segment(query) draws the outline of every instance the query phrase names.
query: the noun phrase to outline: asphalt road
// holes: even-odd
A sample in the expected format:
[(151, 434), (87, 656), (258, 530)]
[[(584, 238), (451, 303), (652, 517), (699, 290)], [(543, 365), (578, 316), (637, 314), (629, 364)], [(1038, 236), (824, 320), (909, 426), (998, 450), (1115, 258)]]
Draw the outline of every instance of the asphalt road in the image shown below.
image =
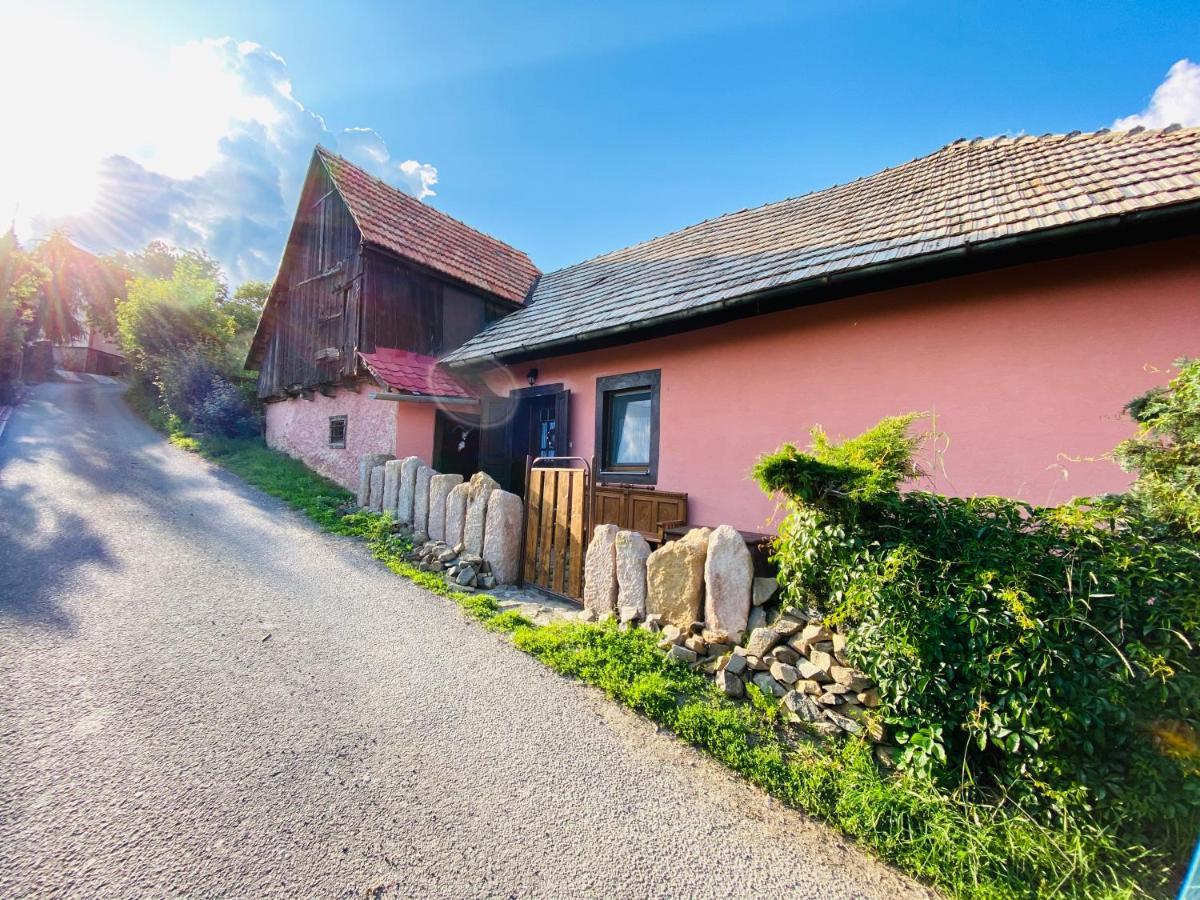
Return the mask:
[(352, 541), (328, 536), (228, 474), (170, 446), (129, 413), (114, 386), (52, 383), (40, 386), (16, 412), (0, 444), (0, 896), (717, 896), (900, 897), (927, 893), (831, 832), (776, 803), (589, 688), (564, 680), (462, 616), (452, 605), (388, 573)]

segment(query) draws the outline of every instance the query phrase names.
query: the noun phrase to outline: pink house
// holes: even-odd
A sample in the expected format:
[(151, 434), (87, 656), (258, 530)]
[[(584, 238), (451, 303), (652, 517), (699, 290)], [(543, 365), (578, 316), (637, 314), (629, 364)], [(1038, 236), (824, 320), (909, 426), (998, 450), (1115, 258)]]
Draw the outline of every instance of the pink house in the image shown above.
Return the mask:
[[(931, 484), (954, 494), (997, 493), (1042, 503), (1125, 488), (1129, 477), (1102, 455), (1132, 430), (1120, 410), (1128, 399), (1165, 380), (1172, 361), (1200, 349), (1200, 128), (968, 140), (852, 183), (721, 217), (554, 272), (539, 274), (525, 255), (399, 193), (319, 149), (295, 227), (247, 366), (259, 369), (270, 445), (290, 451), (348, 486), (355, 481), (357, 455), (370, 451), (418, 455), (447, 472), (485, 468), (512, 490), (522, 490), (526, 454), (595, 459), (597, 481), (687, 492), (689, 522), (770, 532), (774, 506), (748, 478), (755, 458), (785, 442), (804, 444), (814, 422), (834, 436), (855, 434), (886, 414), (923, 410), (942, 439)], [(340, 214), (355, 234), (332, 239)], [(380, 259), (408, 274), (380, 276)], [(300, 265), (314, 253), (326, 263)]]

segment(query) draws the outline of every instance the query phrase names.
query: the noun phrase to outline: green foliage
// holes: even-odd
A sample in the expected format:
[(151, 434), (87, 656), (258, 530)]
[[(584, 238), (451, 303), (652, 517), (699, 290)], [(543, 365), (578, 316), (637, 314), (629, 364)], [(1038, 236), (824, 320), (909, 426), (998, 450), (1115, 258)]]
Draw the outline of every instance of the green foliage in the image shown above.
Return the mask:
[(248, 281), (239, 286), (230, 297), (222, 302), (222, 309), (234, 319), (237, 333), (254, 332), (270, 290), (270, 283), (262, 281)]
[(122, 348), (134, 369), (147, 381), (157, 381), (165, 366), (183, 354), (193, 351), (211, 359), (234, 335), (235, 321), (222, 311), (218, 302), (219, 284), (188, 261), (180, 264), (169, 278), (138, 277), (128, 283), (126, 300), (118, 308), (117, 317)]
[(1181, 859), (1200, 824), (1200, 769), (1194, 741), (1200, 681), (1200, 554), (1192, 541), (1164, 539), (1161, 524), (1121, 497), (1044, 509), (999, 497), (956, 498), (899, 489), (917, 444), (895, 424), (914, 420), (903, 416), (854, 440), (845, 455), (819, 440), (810, 459), (790, 449), (765, 459), (756, 471), (764, 488), (783, 491), (791, 511), (781, 528), (775, 553), (787, 597), (852, 626), (849, 649), (856, 662), (881, 685), (889, 725), (904, 748), (903, 766), (913, 775), (950, 796), (1027, 812), (1067, 830), (1098, 822), (1133, 856), (1148, 845), (1168, 861)]
[(1116, 447), (1115, 456), (1125, 469), (1138, 473), (1132, 494), (1148, 513), (1195, 537), (1200, 537), (1200, 360), (1180, 360), (1178, 373), (1167, 386), (1154, 389), (1127, 405), (1126, 410), (1138, 425), (1138, 434)]
[(159, 239), (148, 243), (143, 249), (133, 252), (119, 251), (102, 258), (107, 265), (126, 274), (127, 279), (171, 280), (181, 268), (188, 268), (200, 278), (215, 283), (218, 300), (223, 300), (229, 295), (223, 272), (218, 262), (202, 250), (177, 248)]
[(0, 236), (0, 403), (7, 404), (13, 402), (22, 364), (22, 351), (26, 338), (31, 334), (36, 322), (36, 299), (43, 284), (49, 279), (49, 272), (32, 256), (23, 250), (12, 229)]
[(963, 897), (1129, 897), (1145, 893), (1135, 875), (1152, 882), (1164, 877), (1161, 871), (1146, 872), (1143, 851), (1119, 848), (1109, 831), (1081, 821), (1066, 826), (1043, 824), (1013, 805), (1001, 807), (969, 802), (941, 793), (931, 782), (911, 773), (887, 775), (873, 761), (870, 745), (858, 739), (835, 745), (799, 740), (778, 725), (774, 704), (735, 704), (717, 692), (710, 680), (663, 656), (651, 635), (638, 630), (622, 632), (612, 623), (592, 625), (558, 623), (539, 628), (521, 628), (513, 634), (515, 645), (561, 673), (595, 685), (612, 698), (644, 714), (782, 800), (832, 824), (870, 849), (952, 894)]
[(819, 424), (811, 429), (812, 445), (809, 453), (802, 453), (793, 445), (787, 444), (774, 453), (762, 457), (754, 467), (753, 475), (769, 493), (782, 493), (795, 500), (814, 505), (840, 505), (844, 502), (865, 503), (898, 492), (900, 484), (924, 474), (912, 459), (921, 444), (921, 438), (909, 435), (911, 425), (921, 417), (917, 413), (884, 419), (860, 435), (837, 444), (831, 442)]
[(239, 365), (230, 363), (230, 351), (238, 323), (227, 311), (222, 285), (211, 277), (208, 269), (186, 255), (175, 262), (170, 277), (138, 277), (128, 283), (126, 299), (119, 305), (118, 316), (122, 345), (140, 383), (154, 386), (165, 412), (175, 416), (192, 428), (223, 437), (249, 436), (257, 432), (260, 423), (242, 386)]

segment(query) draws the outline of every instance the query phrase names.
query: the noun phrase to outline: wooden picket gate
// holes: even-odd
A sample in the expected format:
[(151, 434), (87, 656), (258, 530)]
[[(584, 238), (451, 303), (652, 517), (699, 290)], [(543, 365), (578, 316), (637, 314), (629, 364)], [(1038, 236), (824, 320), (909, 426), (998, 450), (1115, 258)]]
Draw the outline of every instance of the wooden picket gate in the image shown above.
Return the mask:
[[(587, 544), (587, 518), (589, 511), (590, 468), (585, 460), (575, 457), (554, 457), (527, 461), (525, 517), (522, 553), (522, 582), (577, 600), (582, 598), (584, 556)], [(579, 463), (583, 467), (567, 467), (563, 463)]]

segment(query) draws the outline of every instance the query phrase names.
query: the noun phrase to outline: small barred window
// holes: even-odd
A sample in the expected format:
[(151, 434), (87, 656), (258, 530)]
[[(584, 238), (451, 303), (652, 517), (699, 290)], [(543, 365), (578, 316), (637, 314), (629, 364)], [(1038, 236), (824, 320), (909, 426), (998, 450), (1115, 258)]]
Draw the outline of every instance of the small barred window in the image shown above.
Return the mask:
[(329, 417), (329, 446), (335, 448), (345, 448), (346, 444), (346, 434), (347, 418), (345, 415)]

